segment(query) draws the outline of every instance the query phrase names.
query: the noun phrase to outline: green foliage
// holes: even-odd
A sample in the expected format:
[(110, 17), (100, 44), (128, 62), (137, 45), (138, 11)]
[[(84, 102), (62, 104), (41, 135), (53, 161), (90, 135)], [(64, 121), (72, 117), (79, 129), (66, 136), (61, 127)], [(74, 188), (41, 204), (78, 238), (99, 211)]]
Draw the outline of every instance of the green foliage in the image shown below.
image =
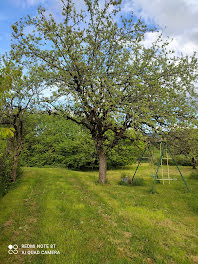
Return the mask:
[[(6, 68), (1, 65), (2, 64), (0, 60), (0, 109), (1, 113), (0, 122), (1, 125), (1, 119), (3, 118), (4, 114), (3, 108), (5, 101), (6, 98), (9, 98), (9, 91), (11, 87), (12, 82), (11, 75), (7, 75), (5, 74), (6, 70)], [(4, 127), (0, 127), (0, 139), (5, 138), (13, 137), (14, 133), (14, 130), (11, 128)]]
[(190, 176), (191, 179), (198, 180), (198, 169), (197, 169), (191, 173)]
[[(174, 128), (168, 133), (167, 138), (168, 141), (172, 151), (174, 153), (175, 157), (176, 160), (179, 165), (185, 165), (189, 166), (192, 165), (196, 166), (196, 164), (198, 160), (198, 129), (194, 127), (190, 127), (185, 129), (178, 128), (176, 129)], [(194, 163), (193, 165), (192, 159), (194, 159)]]
[(135, 186), (144, 186), (145, 184), (144, 179), (139, 177), (138, 178), (134, 178), (132, 182), (132, 185)]
[[(192, 152), (188, 152), (184, 150), (185, 146), (184, 145), (190, 144), (177, 139), (179, 141), (173, 141), (173, 137), (172, 139), (168, 141), (168, 145), (171, 150), (171, 152), (177, 164), (183, 166), (191, 166), (192, 164)], [(159, 163), (160, 158), (160, 154), (159, 143), (158, 145), (152, 146), (151, 151), (150, 153), (148, 150), (144, 153), (144, 157), (142, 157), (141, 163), (147, 163), (149, 162), (152, 167), (157, 169), (157, 167), (156, 167)], [(171, 156), (169, 152), (168, 153), (168, 164), (172, 166), (172, 165), (175, 166), (175, 163)], [(162, 164), (166, 166), (167, 165), (166, 152), (165, 150), (163, 157)], [(195, 145), (190, 147), (195, 149), (197, 148), (196, 144), (197, 144), (196, 140), (194, 143)], [(142, 153), (140, 151), (140, 156), (139, 154), (138, 158), (141, 158)], [(196, 155), (193, 156), (197, 157)], [(141, 148), (144, 149), (144, 147)]]
[(125, 185), (126, 186), (130, 184), (130, 174), (129, 176), (126, 172), (122, 172), (121, 175), (121, 181), (118, 183), (121, 185)]
[(4, 154), (0, 153), (0, 197), (6, 194), (8, 191), (11, 185), (11, 178), (12, 164), (10, 158), (8, 157)]
[(121, 173), (121, 178), (130, 178), (130, 175), (128, 173), (124, 172)]
[[(174, 158), (177, 164), (183, 166), (190, 166), (192, 165), (192, 161), (190, 156), (184, 155), (180, 155), (174, 154)], [(155, 167), (159, 164), (160, 156), (159, 154), (157, 155), (153, 158), (153, 164), (151, 164), (155, 166)], [(175, 163), (173, 159), (172, 158), (167, 161), (170, 166), (175, 166)], [(166, 156), (164, 154), (164, 160), (163, 158), (162, 163), (165, 167), (167, 164)], [(149, 159), (143, 159), (143, 163), (146, 162), (147, 164), (148, 160)], [(170, 154), (169, 157), (170, 158)]]
[(84, 129), (80, 126), (60, 116), (56, 116), (41, 114), (36, 114), (34, 115), (30, 115), (29, 120), (29, 125), (30, 129), (26, 136), (24, 150), (22, 155), (22, 159), (23, 165), (30, 166), (46, 166), (50, 165), (55, 166), (59, 166), (71, 168), (94, 167), (97, 162), (95, 152), (95, 147), (91, 138), (90, 134)]
[(130, 140), (126, 139), (121, 139), (118, 144), (110, 150), (109, 149), (108, 159), (107, 163), (109, 168), (114, 167), (120, 167), (124, 165), (128, 165), (133, 163), (136, 162), (137, 158), (140, 154), (141, 152), (139, 148), (133, 144)]
[[(8, 144), (7, 140), (3, 139), (5, 140), (0, 139), (0, 196), (4, 196), (9, 190), (12, 186), (12, 178), (13, 162), (10, 156), (8, 155), (7, 150), (7, 144)], [(22, 172), (20, 165), (20, 162), (17, 166), (16, 171), (16, 175), (18, 179), (21, 176)]]
[(0, 66), (0, 88), (2, 88), (0, 94), (0, 138), (7, 140), (7, 144), (6, 153), (9, 157), (11, 163), (12, 169), (11, 171), (12, 175), (12, 179), (15, 183), (17, 176), (19, 173), (18, 169), (19, 167), (19, 158), (23, 150), (24, 140), (27, 128), (26, 123), (26, 118), (30, 110), (34, 107), (36, 102), (38, 102), (40, 93), (43, 88), (41, 85), (41, 79), (37, 72), (36, 67), (29, 65), (25, 69), (21, 62), (15, 63), (8, 55), (2, 57), (2, 60)]
[(0, 127), (0, 139), (6, 139), (10, 138), (14, 136), (14, 129), (12, 128), (6, 128)]
[[(176, 161), (178, 165), (185, 166), (191, 166), (192, 164), (192, 160), (190, 156), (180, 155), (174, 155), (175, 161)], [(171, 165), (175, 165), (174, 161), (171, 159), (169, 161), (170, 166)], [(165, 161), (164, 159), (164, 165), (165, 163), (166, 159)]]
[[(174, 125), (183, 126), (195, 121), (196, 103), (194, 84), (197, 80), (197, 58), (195, 54), (190, 57), (169, 56), (174, 52), (168, 49), (169, 43), (160, 36), (148, 49), (143, 45), (145, 34), (154, 31), (133, 15), (123, 17), (121, 11), (121, 1), (106, 1), (102, 8), (99, 0), (84, 0), (85, 12), (76, 12), (71, 0), (62, 0), (62, 18), (57, 22), (53, 15), (48, 15), (42, 7), (38, 8), (38, 15), (33, 17), (28, 16), (15, 23), (13, 27), (12, 55), (17, 60), (22, 59), (25, 65), (38, 63), (37, 70), (49, 85), (57, 88), (52, 97), (47, 99), (47, 102), (51, 102), (55, 108), (63, 111), (68, 118), (86, 127), (90, 132), (95, 142), (96, 149), (99, 157), (103, 157), (122, 139), (126, 138), (127, 131), (130, 127), (138, 133), (152, 133), (165, 131)], [(26, 34), (25, 30), (29, 26), (35, 29), (30, 33)], [(116, 157), (119, 163), (123, 163), (122, 157)], [(105, 163), (101, 168), (107, 168)], [(105, 178), (106, 172), (101, 173)]]
[[(26, 119), (26, 133), (24, 149), (21, 159), (23, 166), (58, 166), (71, 168), (75, 169), (90, 168), (98, 167), (98, 160), (94, 142), (88, 130), (70, 120), (66, 120), (64, 117), (44, 114), (39, 114), (39, 112), (33, 115), (29, 115)], [(108, 167), (111, 168), (131, 164), (136, 158), (138, 151), (131, 143), (129, 140), (121, 140), (118, 145), (111, 150), (108, 159)]]

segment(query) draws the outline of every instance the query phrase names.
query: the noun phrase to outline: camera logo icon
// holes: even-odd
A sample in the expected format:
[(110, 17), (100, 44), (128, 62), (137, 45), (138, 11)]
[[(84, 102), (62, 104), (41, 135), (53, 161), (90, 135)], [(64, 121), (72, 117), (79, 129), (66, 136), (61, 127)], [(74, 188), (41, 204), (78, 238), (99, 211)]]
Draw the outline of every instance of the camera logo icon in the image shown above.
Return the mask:
[(16, 244), (14, 245), (9, 245), (8, 248), (9, 249), (8, 252), (10, 254), (18, 254), (18, 245)]

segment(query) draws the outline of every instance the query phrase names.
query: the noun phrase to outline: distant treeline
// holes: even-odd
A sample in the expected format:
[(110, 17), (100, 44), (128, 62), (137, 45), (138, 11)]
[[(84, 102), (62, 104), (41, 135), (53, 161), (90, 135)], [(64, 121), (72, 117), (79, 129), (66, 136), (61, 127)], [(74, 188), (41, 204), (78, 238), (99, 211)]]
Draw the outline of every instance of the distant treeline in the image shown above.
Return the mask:
[[(98, 167), (99, 163), (94, 143), (88, 130), (70, 120), (66, 120), (64, 117), (44, 114), (33, 114), (29, 119), (29, 125), (28, 132), (25, 137), (25, 142), (23, 152), (21, 156), (21, 164), (24, 166), (60, 166), (75, 169), (81, 169), (85, 168), (89, 169)], [(112, 149), (108, 158), (108, 167), (118, 167), (135, 162), (140, 154), (143, 146), (143, 143), (138, 142), (136, 146), (130, 143), (130, 139), (126, 140), (122, 139), (117, 146)], [(108, 146), (108, 139), (106, 143)]]
[[(21, 174), (20, 166), (51, 167), (63, 167), (71, 169), (94, 169), (98, 168), (99, 164), (98, 156), (95, 147), (94, 142), (88, 130), (70, 120), (65, 119), (64, 116), (38, 112), (36, 113), (27, 113), (23, 123), (23, 136), (21, 139), (23, 142), (23, 150), (19, 158), (17, 170), (17, 177)], [(197, 130), (173, 131), (167, 135), (167, 140), (176, 160), (179, 165), (186, 165), (196, 167), (198, 140), (198, 135)], [(107, 159), (108, 168), (115, 168), (131, 164), (137, 161), (141, 156), (146, 144), (143, 140), (130, 140), (129, 138), (133, 139), (133, 131), (130, 130), (131, 137), (119, 141), (117, 146), (111, 149)], [(10, 136), (1, 139), (0, 160), (0, 196), (4, 195), (11, 186), (13, 162), (8, 154), (7, 150), (9, 146)], [(152, 160), (155, 165), (158, 164), (160, 155), (158, 143), (152, 149)], [(106, 146), (108, 146), (112, 136), (110, 130), (107, 134)], [(142, 162), (151, 162), (151, 159), (142, 159)], [(174, 164), (172, 160), (168, 160), (170, 165)], [(145, 154), (149, 157), (150, 153)]]

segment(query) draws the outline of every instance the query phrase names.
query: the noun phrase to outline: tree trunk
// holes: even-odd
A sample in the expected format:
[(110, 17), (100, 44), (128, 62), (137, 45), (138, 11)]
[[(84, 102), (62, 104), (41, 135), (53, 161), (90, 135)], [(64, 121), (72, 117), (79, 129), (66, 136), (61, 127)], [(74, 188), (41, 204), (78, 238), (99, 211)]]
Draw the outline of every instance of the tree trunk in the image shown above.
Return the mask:
[(12, 181), (15, 182), (16, 180), (17, 174), (18, 160), (18, 156), (16, 156), (18, 155), (14, 156), (13, 160), (12, 173)]
[(105, 184), (106, 182), (107, 184), (106, 170), (107, 172), (107, 157), (103, 150), (100, 150), (98, 154), (99, 154), (99, 183)]
[(192, 157), (192, 168), (195, 169), (196, 169), (196, 161), (194, 157)]

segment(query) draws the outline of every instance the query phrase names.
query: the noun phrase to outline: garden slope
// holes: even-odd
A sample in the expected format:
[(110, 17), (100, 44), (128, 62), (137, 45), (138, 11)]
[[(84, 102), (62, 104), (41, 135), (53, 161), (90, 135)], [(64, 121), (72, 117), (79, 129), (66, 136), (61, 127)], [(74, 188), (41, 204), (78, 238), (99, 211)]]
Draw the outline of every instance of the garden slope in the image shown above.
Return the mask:
[[(79, 172), (56, 168), (24, 168), (22, 177), (10, 192), (0, 200), (0, 263), (32, 263), (36, 264), (45, 263), (52, 264), (56, 263), (71, 264), (97, 264), (158, 263), (198, 263), (198, 178), (189, 175), (194, 171), (188, 167), (183, 167), (182, 171), (191, 189), (190, 193), (186, 192), (185, 186), (179, 177), (175, 168), (171, 167), (171, 174), (178, 177), (178, 181), (170, 184), (156, 184), (156, 194), (150, 194), (153, 179), (149, 175), (149, 165), (143, 164), (137, 174), (145, 179), (145, 186), (123, 186), (118, 184), (122, 171), (132, 173), (134, 167), (120, 171), (121, 170), (108, 171), (109, 184), (103, 186), (96, 184), (97, 172)], [(60, 251), (60, 255), (34, 255), (8, 254), (8, 244), (18, 244), (21, 252), (21, 244), (32, 244), (56, 244), (56, 250)]]

